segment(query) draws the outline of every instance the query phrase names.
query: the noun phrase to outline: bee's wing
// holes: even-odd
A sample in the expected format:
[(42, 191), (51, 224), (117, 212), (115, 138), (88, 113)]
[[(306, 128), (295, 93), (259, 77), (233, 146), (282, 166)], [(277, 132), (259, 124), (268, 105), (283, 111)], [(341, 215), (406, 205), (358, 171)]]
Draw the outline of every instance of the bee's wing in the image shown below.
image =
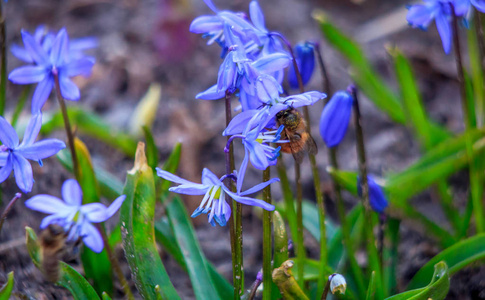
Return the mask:
[(292, 154), (295, 160), (298, 164), (301, 164), (303, 160), (304, 156), (304, 151), (301, 151), (304, 149), (300, 149), (294, 145), (298, 145), (298, 141), (295, 141), (291, 134), (285, 133), (290, 141), (289, 145), (291, 149)]
[(312, 137), (308, 132), (308, 138), (305, 143), (304, 148), (308, 153), (312, 155), (316, 155), (318, 153), (318, 149), (316, 143)]

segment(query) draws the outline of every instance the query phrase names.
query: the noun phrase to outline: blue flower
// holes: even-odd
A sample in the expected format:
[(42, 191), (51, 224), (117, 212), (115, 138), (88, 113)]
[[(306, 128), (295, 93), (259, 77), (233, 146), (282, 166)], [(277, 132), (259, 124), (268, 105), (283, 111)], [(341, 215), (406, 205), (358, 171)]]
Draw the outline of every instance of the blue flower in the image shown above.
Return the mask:
[[(375, 178), (371, 175), (367, 175), (369, 190), (369, 199), (371, 208), (376, 212), (380, 214), (384, 212), (385, 208), (389, 205), (386, 197), (380, 185), (376, 183)], [(358, 195), (362, 197), (362, 190), (360, 178), (358, 176), (357, 181), (357, 185)]]
[(13, 127), (2, 117), (0, 117), (0, 141), (4, 144), (0, 146), (0, 177), (0, 183), (6, 180), (13, 169), (17, 185), (24, 193), (30, 192), (34, 183), (32, 168), (27, 159), (38, 161), (41, 165), (41, 160), (54, 155), (66, 146), (62, 141), (55, 139), (47, 139), (36, 142), (35, 141), (42, 125), (42, 116), (39, 114), (32, 117), (25, 132), (23, 141), (20, 144), (18, 136)]
[(42, 220), (40, 227), (42, 230), (51, 224), (56, 224), (64, 228), (65, 232), (69, 232), (67, 239), (69, 241), (74, 241), (81, 237), (85, 245), (98, 254), (104, 249), (104, 244), (100, 233), (92, 223), (99, 223), (105, 221), (115, 214), (122, 204), (126, 197), (125, 194), (119, 197), (108, 207), (100, 203), (91, 203), (82, 205), (82, 191), (77, 181), (73, 179), (70, 179), (65, 181), (62, 187), (62, 194), (63, 200), (52, 196), (43, 194), (34, 196), (24, 203), (29, 208), (44, 213), (51, 214)]
[[(302, 77), (303, 85), (307, 84), (311, 78), (314, 69), (315, 61), (314, 51), (313, 47), (309, 42), (297, 44), (294, 49), (294, 53), (298, 67)], [(297, 89), (299, 86), (295, 70), (294, 69), (293, 64), (291, 64), (288, 73), (288, 81), (292, 89)]]
[(88, 76), (94, 64), (93, 58), (85, 57), (74, 59), (71, 56), (68, 35), (66, 29), (61, 29), (52, 42), (52, 47), (44, 49), (45, 41), (43, 45), (39, 44), (32, 35), (25, 31), (22, 31), (22, 36), (25, 48), (28, 52), (35, 64), (17, 68), (10, 73), (9, 78), (12, 82), (19, 84), (25, 84), (38, 83), (32, 99), (32, 114), (36, 114), (40, 112), (48, 97), (55, 83), (55, 78), (59, 77), (60, 92), (65, 99), (76, 101), (80, 99), (80, 93), (79, 89), (70, 78), (79, 75)]
[(244, 196), (258, 192), (268, 185), (279, 180), (275, 178), (263, 183), (261, 183), (246, 191), (241, 193), (234, 193), (227, 188), (223, 181), (228, 175), (218, 178), (209, 170), (204, 168), (202, 175), (202, 183), (195, 183), (188, 181), (161, 169), (157, 168), (157, 175), (163, 178), (181, 185), (168, 189), (172, 192), (189, 195), (204, 195), (200, 206), (193, 212), (192, 217), (196, 217), (202, 213), (206, 214), (209, 213), (208, 220), (211, 225), (215, 226), (215, 222), (224, 227), (231, 216), (231, 210), (230, 206), (225, 199), (225, 194), (227, 194), (233, 199), (238, 202), (246, 205), (257, 206), (269, 211), (273, 211), (276, 207), (261, 200)]
[[(478, 10), (483, 13), (485, 13), (485, 0), (471, 0), (471, 4)], [(465, 1), (467, 0), (463, 0), (461, 1)]]
[(353, 102), (353, 98), (347, 91), (337, 91), (323, 109), (320, 121), (320, 133), (324, 141), (328, 147), (334, 147), (339, 144), (345, 135), (349, 122), (351, 114)]

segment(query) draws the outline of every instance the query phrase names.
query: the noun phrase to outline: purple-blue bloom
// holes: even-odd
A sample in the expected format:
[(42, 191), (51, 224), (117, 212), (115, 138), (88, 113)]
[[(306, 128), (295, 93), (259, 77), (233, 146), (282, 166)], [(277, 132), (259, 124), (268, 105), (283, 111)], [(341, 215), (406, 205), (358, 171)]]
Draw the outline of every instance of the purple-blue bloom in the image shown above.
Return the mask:
[(266, 182), (257, 185), (241, 193), (234, 193), (227, 188), (223, 182), (227, 175), (219, 178), (205, 167), (202, 174), (202, 183), (194, 183), (179, 177), (157, 167), (157, 174), (162, 178), (179, 184), (178, 186), (169, 188), (172, 192), (189, 195), (204, 195), (200, 206), (193, 212), (192, 217), (196, 217), (202, 213), (206, 214), (209, 213), (208, 220), (211, 225), (215, 226), (215, 222), (224, 227), (231, 216), (231, 210), (230, 206), (225, 199), (225, 194), (227, 194), (233, 199), (238, 202), (246, 205), (257, 206), (269, 211), (273, 211), (276, 207), (261, 200), (245, 196), (259, 191), (270, 184), (279, 180), (278, 178), (274, 178)]
[[(367, 175), (369, 190), (369, 199), (371, 208), (376, 212), (380, 214), (384, 212), (385, 208), (389, 205), (386, 197), (380, 185), (377, 183), (372, 175)], [(357, 181), (357, 187), (359, 196), (362, 196), (362, 191), (360, 178), (358, 176)]]
[(0, 183), (6, 180), (13, 169), (17, 185), (24, 193), (30, 192), (34, 183), (32, 168), (27, 159), (38, 161), (41, 165), (41, 160), (54, 155), (66, 146), (62, 141), (55, 139), (47, 139), (35, 142), (40, 130), (42, 123), (42, 117), (40, 113), (32, 117), (26, 129), (22, 143), (19, 142), (18, 136), (14, 129), (4, 118), (0, 116), (0, 141), (4, 144), (0, 146), (0, 172)]
[[(298, 67), (302, 77), (303, 85), (307, 84), (311, 78), (314, 68), (315, 63), (314, 48), (309, 42), (297, 44), (294, 48), (294, 53)], [(289, 68), (288, 75), (288, 81), (292, 89), (297, 89), (299, 86), (295, 70), (292, 63)]]
[(100, 233), (92, 223), (99, 223), (105, 221), (115, 214), (122, 204), (126, 197), (125, 195), (120, 196), (107, 207), (103, 204), (99, 203), (91, 203), (82, 205), (82, 191), (77, 181), (73, 179), (70, 179), (65, 181), (62, 187), (62, 196), (63, 200), (53, 196), (43, 194), (34, 196), (24, 203), (29, 208), (44, 213), (51, 214), (42, 220), (40, 227), (42, 230), (51, 224), (56, 224), (64, 228), (65, 232), (69, 232), (67, 239), (69, 241), (74, 241), (81, 237), (85, 245), (98, 254), (104, 249), (104, 244)]
[(347, 91), (337, 91), (325, 106), (321, 114), (319, 129), (320, 127), (320, 133), (324, 141), (328, 147), (334, 147), (339, 144), (345, 135), (349, 122), (351, 114), (353, 102), (353, 98)]
[(76, 101), (80, 99), (80, 93), (79, 89), (70, 78), (79, 75), (88, 76), (94, 64), (94, 60), (90, 57), (72, 58), (70, 52), (69, 39), (66, 29), (61, 29), (52, 42), (52, 47), (45, 46), (45, 42), (41, 45), (35, 38), (26, 31), (22, 31), (22, 36), (25, 48), (36, 65), (22, 66), (12, 71), (9, 76), (9, 80), (18, 84), (27, 84), (38, 83), (32, 99), (32, 114), (36, 114), (40, 112), (54, 86), (56, 76), (59, 80), (60, 92), (65, 99)]

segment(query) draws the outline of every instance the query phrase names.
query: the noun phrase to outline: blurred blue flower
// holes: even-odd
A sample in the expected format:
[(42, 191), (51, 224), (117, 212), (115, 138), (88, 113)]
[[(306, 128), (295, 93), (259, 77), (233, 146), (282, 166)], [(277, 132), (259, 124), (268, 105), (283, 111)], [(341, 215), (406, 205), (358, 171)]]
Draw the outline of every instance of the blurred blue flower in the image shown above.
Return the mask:
[[(485, 0), (471, 0), (471, 4), (478, 10), (483, 13), (485, 13)], [(464, 1), (468, 1), (466, 0), (461, 0)], [(456, 1), (458, 0), (454, 0)]]
[(234, 193), (227, 188), (223, 182), (228, 175), (218, 178), (208, 169), (204, 168), (202, 175), (202, 183), (195, 183), (188, 181), (161, 169), (157, 167), (157, 175), (163, 178), (181, 185), (168, 189), (172, 192), (189, 195), (204, 195), (200, 206), (193, 212), (192, 217), (196, 217), (202, 213), (206, 214), (209, 213), (208, 220), (211, 225), (215, 226), (215, 222), (224, 227), (231, 216), (231, 210), (230, 206), (225, 199), (225, 194), (227, 194), (233, 199), (238, 202), (246, 205), (257, 206), (269, 211), (273, 211), (276, 207), (261, 200), (245, 196), (259, 191), (270, 184), (280, 180), (275, 178), (263, 183), (261, 183), (246, 191), (241, 193)]
[(0, 141), (4, 144), (0, 146), (0, 172), (0, 183), (6, 180), (13, 169), (17, 185), (24, 193), (30, 192), (34, 183), (32, 168), (27, 159), (38, 161), (41, 165), (41, 160), (54, 155), (66, 146), (62, 141), (55, 139), (46, 139), (36, 142), (35, 141), (42, 125), (42, 116), (39, 114), (32, 117), (26, 129), (22, 143), (19, 142), (18, 136), (14, 129), (4, 118), (0, 116)]
[[(384, 212), (385, 208), (389, 205), (386, 197), (380, 185), (378, 185), (372, 175), (367, 175), (369, 190), (369, 199), (371, 208), (376, 212), (380, 214)], [(360, 178), (357, 178), (357, 183), (358, 195), (362, 197), (362, 190)]]
[[(314, 48), (309, 42), (297, 44), (294, 48), (294, 53), (298, 67), (302, 77), (303, 85), (307, 84), (311, 78), (314, 68), (315, 63)], [(291, 88), (295, 89), (299, 88), (299, 86), (295, 70), (292, 63), (289, 68), (288, 75), (288, 81)]]
[(351, 114), (353, 102), (353, 98), (347, 91), (337, 91), (323, 109), (320, 121), (320, 133), (324, 141), (328, 147), (334, 147), (339, 144), (345, 135), (349, 122)]
[(99, 223), (105, 221), (115, 214), (122, 204), (126, 197), (125, 195), (120, 196), (107, 207), (103, 204), (99, 203), (91, 203), (82, 205), (82, 200), (83, 196), (81, 188), (76, 180), (70, 179), (65, 181), (62, 187), (62, 196), (63, 200), (52, 196), (43, 194), (34, 196), (24, 203), (29, 208), (44, 213), (51, 214), (42, 220), (40, 227), (42, 230), (51, 224), (56, 224), (64, 228), (68, 234), (67, 241), (74, 241), (81, 237), (85, 245), (98, 254), (103, 250), (104, 246), (103, 240), (100, 233), (92, 223)]
[[(98, 46), (98, 40), (93, 37), (84, 37), (86, 38), (71, 39), (69, 42), (69, 52), (70, 60), (80, 59), (85, 56), (84, 51), (90, 49), (94, 48)], [(42, 47), (46, 52), (50, 52), (54, 40), (56, 36), (53, 32), (48, 32), (47, 26), (43, 25), (39, 25), (36, 29), (33, 35), (34, 39), (38, 44), (42, 45)], [(35, 63), (29, 52), (25, 48), (15, 44), (13, 44), (10, 49), (13, 55), (19, 59), (25, 62), (30, 63)], [(94, 61), (94, 57), (90, 59)]]
[(80, 93), (79, 89), (70, 78), (79, 75), (88, 76), (94, 64), (93, 58), (89, 57), (84, 57), (77, 59), (71, 59), (69, 48), (69, 39), (66, 29), (61, 29), (53, 40), (51, 48), (44, 49), (42, 45), (38, 43), (32, 35), (25, 31), (22, 31), (22, 36), (25, 48), (28, 52), (35, 64), (17, 68), (10, 73), (9, 78), (12, 82), (19, 84), (24, 84), (39, 83), (36, 88), (32, 100), (32, 114), (39, 114), (47, 99), (55, 83), (55, 77), (58, 76), (59, 80), (60, 92), (65, 99), (76, 101), (80, 99)]

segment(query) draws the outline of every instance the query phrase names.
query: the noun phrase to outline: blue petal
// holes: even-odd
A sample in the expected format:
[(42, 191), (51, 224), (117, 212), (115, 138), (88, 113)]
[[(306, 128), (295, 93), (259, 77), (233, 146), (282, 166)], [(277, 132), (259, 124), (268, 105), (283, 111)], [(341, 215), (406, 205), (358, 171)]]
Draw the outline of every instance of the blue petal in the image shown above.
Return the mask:
[(42, 65), (48, 65), (50, 64), (48, 55), (37, 41), (26, 31), (22, 30), (22, 32), (21, 32), (24, 45), (30, 56), (37, 64)]
[(275, 53), (264, 56), (252, 63), (252, 66), (256, 68), (259, 72), (268, 74), (274, 72), (279, 71), (285, 68), (291, 64), (291, 57), (284, 53)]
[(195, 18), (192, 22), (190, 26), (189, 31), (197, 34), (207, 33), (215, 31), (218, 31), (223, 29), (223, 23), (221, 19), (219, 17), (215, 16), (202, 16)]
[(199, 184), (191, 184), (189, 185), (181, 185), (174, 187), (170, 187), (169, 191), (181, 194), (192, 195), (203, 195), (208, 191), (209, 187)]
[(237, 67), (233, 60), (235, 52), (231, 51), (225, 58), (219, 69), (218, 73), (217, 86), (217, 90), (220, 91), (233, 90), (237, 87), (235, 85), (238, 73), (237, 72)]
[(296, 108), (303, 106), (305, 106), (312, 105), (318, 101), (327, 97), (326, 93), (322, 93), (317, 91), (309, 91), (311, 92), (306, 92), (302, 94), (296, 95), (294, 95), (281, 99), (283, 102), (289, 106)]
[(60, 66), (64, 64), (68, 59), (67, 57), (69, 48), (69, 38), (67, 32), (65, 28), (62, 28), (58, 33), (55, 40), (54, 41), (50, 54), (50, 60), (54, 66)]
[(245, 191), (240, 193), (241, 196), (245, 196), (248, 195), (253, 194), (263, 189), (267, 186), (275, 182), (279, 182), (281, 180), (278, 178), (273, 178), (265, 182), (258, 184), (255, 186)]
[(52, 75), (48, 75), (47, 77), (38, 84), (35, 90), (34, 94), (32, 98), (32, 114), (37, 114), (41, 112), (41, 110), (49, 96), (51, 92), (54, 85), (54, 79)]
[(200, 93), (196, 95), (196, 99), (207, 100), (217, 100), (225, 97), (225, 90), (218, 90), (218, 84), (214, 85), (205, 91)]
[(8, 79), (14, 83), (19, 84), (28, 84), (37, 83), (43, 80), (47, 76), (48, 72), (44, 66), (23, 66), (13, 70), (9, 75)]
[(28, 160), (23, 157), (19, 155), (13, 154), (13, 166), (15, 178), (18, 187), (25, 193), (31, 192), (34, 180), (33, 179), (33, 173), (32, 168)]
[(242, 133), (246, 127), (248, 122), (258, 113), (258, 110), (254, 109), (255, 110), (249, 110), (242, 112), (234, 117), (230, 122), (226, 129), (224, 131), (222, 136), (226, 136), (238, 134)]
[(217, 13), (218, 11), (218, 10), (213, 3), (212, 0), (204, 0), (204, 2), (213, 12)]
[[(377, 184), (372, 175), (367, 176), (368, 181), (369, 193), (369, 197), (370, 205), (373, 210), (378, 213), (383, 213), (385, 209), (389, 205), (387, 199), (380, 185)], [(357, 181), (357, 188), (359, 196), (362, 196), (362, 189), (360, 179), (358, 176)]]
[(28, 63), (32, 63), (34, 62), (28, 51), (24, 48), (18, 45), (14, 44), (12, 44), (10, 50), (13, 55), (17, 58), (23, 61)]
[(109, 207), (107, 208), (106, 213), (107, 218), (109, 218), (115, 214), (119, 209), (123, 203), (126, 198), (126, 195), (121, 195), (113, 201)]
[(485, 13), (485, 0), (471, 0), (471, 4), (478, 10), (483, 13)]
[(243, 204), (247, 205), (260, 207), (264, 209), (269, 211), (273, 211), (275, 208), (275, 206), (265, 202), (265, 201), (253, 198), (246, 197), (240, 196), (228, 190), (226, 189), (228, 188), (223, 187), (228, 195), (236, 201)]
[(23, 147), (19, 147), (15, 152), (19, 154), (28, 159), (38, 161), (52, 156), (58, 153), (58, 152), (66, 147), (65, 143), (59, 140), (55, 139), (46, 139), (35, 143), (29, 146)]
[(323, 109), (320, 121), (320, 134), (328, 147), (333, 147), (339, 144), (345, 135), (351, 115), (353, 100), (352, 96), (348, 93), (343, 91), (337, 91), (334, 95)]
[(37, 195), (29, 199), (24, 204), (30, 209), (44, 213), (49, 214), (60, 214), (69, 212), (73, 209), (68, 206), (61, 200), (55, 197), (48, 195), (40, 194), (42, 195)]
[(202, 172), (202, 176), (201, 180), (204, 185), (208, 186), (210, 185), (217, 186), (221, 185), (221, 183), (218, 177), (211, 171), (207, 168), (204, 168)]
[(80, 234), (85, 245), (93, 251), (97, 253), (99, 253), (103, 251), (104, 245), (101, 235), (97, 229), (93, 225), (86, 221), (84, 222), (83, 222), (81, 226), (81, 230)]
[(259, 142), (255, 141), (246, 141), (245, 145), (249, 151), (250, 155), (251, 164), (257, 169), (261, 170), (265, 170), (269, 165), (268, 160), (266, 156), (266, 154), (262, 146)]
[(2, 167), (6, 165), (9, 154), (8, 152), (0, 152), (0, 167)]
[(180, 184), (188, 185), (193, 184), (197, 184), (184, 179), (177, 176), (171, 173), (166, 171), (159, 168), (156, 168), (157, 174), (160, 177), (167, 180)]
[(274, 100), (278, 99), (281, 91), (281, 87), (279, 83), (275, 80), (273, 76), (263, 74), (259, 76), (256, 80), (256, 89), (258, 98), (263, 102), (270, 103)]
[(470, 8), (471, 1), (469, 0), (454, 0), (453, 3), (455, 10), (456, 16), (460, 17), (464, 16), (469, 12)]
[(259, 5), (258, 1), (252, 0), (249, 6), (249, 11), (251, 20), (257, 29), (262, 30), (260, 31), (266, 32), (264, 15)]
[[(301, 43), (296, 45), (294, 50), (299, 71), (302, 77), (302, 81), (305, 86), (311, 78), (314, 68), (315, 61), (314, 60), (314, 54), (313, 47), (306, 43)], [(293, 64), (291, 64), (288, 73), (288, 81), (292, 89), (297, 89), (299, 86), (295, 70)]]
[(82, 202), (83, 194), (82, 190), (79, 184), (76, 180), (72, 179), (68, 179), (63, 183), (62, 190), (62, 195), (63, 199), (67, 205), (77, 207), (81, 206)]
[(81, 206), (80, 211), (89, 221), (93, 223), (97, 223), (106, 221), (109, 217), (107, 215), (107, 208), (104, 204), (100, 203), (90, 203)]
[(1, 168), (0, 169), (0, 183), (6, 180), (9, 176), (12, 171), (13, 167), (13, 155), (8, 155), (7, 159), (3, 167)]
[(443, 14), (439, 14), (436, 18), (436, 22), (437, 28), (441, 38), (445, 54), (449, 54), (450, 50), (451, 50), (452, 34), (452, 30), (450, 22), (447, 17), (447, 16)]
[(83, 38), (79, 38), (70, 40), (69, 47), (70, 52), (75, 51), (81, 51), (97, 47), (99, 44), (98, 39), (94, 37), (85, 37)]
[(61, 93), (64, 98), (68, 100), (76, 101), (79, 100), (80, 96), (80, 92), (78, 87), (66, 76), (59, 76), (59, 81)]
[(245, 155), (243, 160), (237, 173), (237, 192), (240, 193), (242, 188), (247, 167), (249, 160), (249, 151), (246, 147), (245, 150)]
[(65, 74), (67, 77), (71, 77), (81, 75), (86, 77), (90, 75), (95, 62), (93, 59), (86, 57), (82, 57), (84, 58), (77, 59), (70, 62), (64, 67)]
[(29, 146), (34, 143), (39, 133), (40, 129), (42, 125), (42, 114), (37, 114), (32, 116), (25, 131), (24, 135), (23, 140), (19, 147), (21, 148), (27, 146)]
[(19, 140), (17, 134), (15, 130), (4, 118), (0, 116), (0, 141), (6, 146), (11, 149), (16, 148), (19, 144)]

